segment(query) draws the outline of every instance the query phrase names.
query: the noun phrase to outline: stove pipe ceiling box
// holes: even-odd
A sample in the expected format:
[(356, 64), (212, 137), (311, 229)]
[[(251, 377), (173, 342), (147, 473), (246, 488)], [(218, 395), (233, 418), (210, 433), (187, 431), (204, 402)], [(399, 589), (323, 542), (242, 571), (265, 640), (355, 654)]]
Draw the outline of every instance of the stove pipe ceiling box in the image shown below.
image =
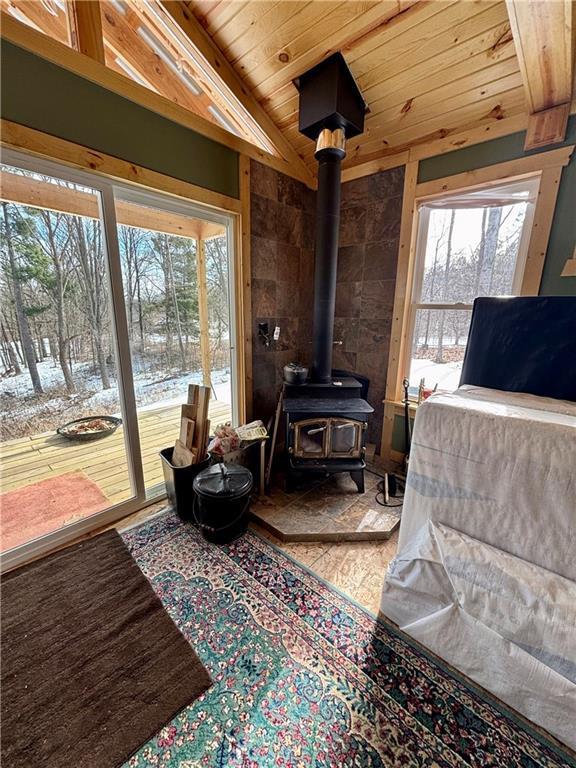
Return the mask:
[(347, 139), (363, 134), (365, 114), (368, 110), (364, 99), (342, 54), (338, 51), (293, 81), (299, 92), (299, 131), (312, 140), (316, 140), (321, 131), (326, 128), (334, 130), (339, 128), (343, 130)]

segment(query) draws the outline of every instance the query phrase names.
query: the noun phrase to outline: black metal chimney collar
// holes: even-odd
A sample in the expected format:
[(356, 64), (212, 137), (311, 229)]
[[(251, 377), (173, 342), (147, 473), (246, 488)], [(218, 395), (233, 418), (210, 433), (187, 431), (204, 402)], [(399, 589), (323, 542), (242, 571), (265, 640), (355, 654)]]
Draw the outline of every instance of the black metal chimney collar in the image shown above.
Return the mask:
[(362, 134), (364, 127), (364, 117), (368, 110), (364, 99), (342, 54), (337, 52), (300, 76), (293, 81), (299, 92), (299, 131), (312, 140), (316, 140), (323, 129), (335, 130), (342, 129), (346, 139)]

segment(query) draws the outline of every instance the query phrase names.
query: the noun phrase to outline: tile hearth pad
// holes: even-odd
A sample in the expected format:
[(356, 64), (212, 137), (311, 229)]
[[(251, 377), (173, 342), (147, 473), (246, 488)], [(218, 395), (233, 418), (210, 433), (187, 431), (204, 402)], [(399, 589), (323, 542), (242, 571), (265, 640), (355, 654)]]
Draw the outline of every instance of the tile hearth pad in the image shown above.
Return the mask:
[(387, 539), (399, 527), (401, 508), (385, 507), (376, 501), (377, 485), (382, 478), (366, 469), (365, 474), (365, 492), (360, 495), (348, 472), (304, 483), (293, 493), (288, 494), (283, 491), (280, 477), (276, 478), (268, 495), (256, 499), (250, 507), (254, 520), (284, 541), (354, 541)]

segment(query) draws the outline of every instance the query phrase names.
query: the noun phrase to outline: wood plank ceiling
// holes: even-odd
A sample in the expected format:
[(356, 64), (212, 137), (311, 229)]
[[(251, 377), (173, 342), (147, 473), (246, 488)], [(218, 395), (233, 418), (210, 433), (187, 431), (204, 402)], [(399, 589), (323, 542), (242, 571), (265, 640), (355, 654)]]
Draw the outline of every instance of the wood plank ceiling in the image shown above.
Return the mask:
[(472, 129), (526, 113), (526, 98), (505, 0), (384, 0), (374, 1), (290, 0), (189, 0), (184, 3), (202, 25), (258, 101), (309, 166), (313, 166), (313, 143), (298, 133), (298, 98), (292, 79), (337, 50), (342, 51), (369, 105), (365, 134), (349, 142), (346, 166), (386, 156), (460, 131)]

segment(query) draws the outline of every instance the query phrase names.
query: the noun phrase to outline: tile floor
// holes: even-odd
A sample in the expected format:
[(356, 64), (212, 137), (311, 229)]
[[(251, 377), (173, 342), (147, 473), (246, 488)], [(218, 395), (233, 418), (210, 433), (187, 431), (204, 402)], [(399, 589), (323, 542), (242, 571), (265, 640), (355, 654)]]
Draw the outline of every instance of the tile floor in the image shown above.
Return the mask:
[(383, 507), (375, 498), (383, 499), (377, 487), (382, 478), (367, 470), (365, 474), (365, 492), (360, 495), (348, 472), (308, 482), (290, 494), (284, 493), (281, 476), (277, 477), (269, 494), (255, 500), (251, 507), (254, 521), (283, 541), (289, 542), (322, 541), (328, 542), (351, 541), (372, 541), (389, 539), (399, 526), (401, 507)]

